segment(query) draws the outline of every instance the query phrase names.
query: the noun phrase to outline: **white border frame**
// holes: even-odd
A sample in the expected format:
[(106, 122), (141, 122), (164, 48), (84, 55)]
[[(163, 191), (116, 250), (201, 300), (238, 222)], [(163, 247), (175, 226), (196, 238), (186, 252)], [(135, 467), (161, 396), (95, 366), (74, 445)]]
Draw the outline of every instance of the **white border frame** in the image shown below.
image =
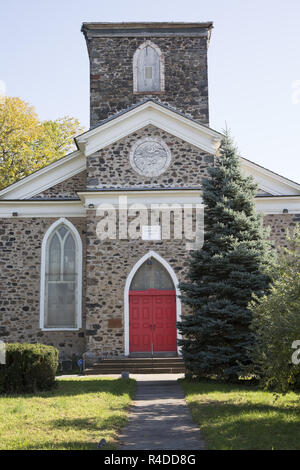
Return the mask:
[[(156, 44), (149, 40), (147, 40), (138, 47), (134, 54), (133, 59), (133, 93), (149, 95), (150, 94), (157, 94), (165, 92), (165, 71), (164, 56), (160, 48)], [(160, 91), (139, 91), (137, 82), (138, 68), (138, 59), (140, 54), (142, 50), (148, 46), (152, 47), (157, 53), (159, 57), (160, 67)]]
[[(150, 251), (142, 257), (133, 267), (130, 272), (127, 278), (124, 290), (124, 342), (125, 356), (128, 356), (130, 353), (129, 336), (129, 291), (132, 280), (135, 274), (141, 265), (148, 259), (152, 257), (162, 264), (167, 271), (171, 277), (173, 282), (176, 293), (176, 318), (177, 322), (181, 322), (181, 302), (179, 297), (180, 293), (178, 286), (178, 281), (177, 277), (175, 273), (167, 261), (154, 251)], [(177, 328), (177, 340), (182, 337)], [(181, 356), (181, 351), (179, 346), (177, 344), (177, 351)]]
[[(41, 251), (41, 268), (40, 291), (40, 329), (43, 331), (78, 331), (82, 326), (82, 241), (78, 231), (74, 225), (67, 219), (63, 217), (54, 222), (48, 229), (45, 234), (43, 239)], [(74, 328), (48, 328), (44, 327), (45, 311), (45, 270), (46, 266), (47, 244), (49, 238), (53, 232), (59, 225), (65, 225), (71, 231), (74, 236), (76, 241), (77, 255), (78, 284), (77, 305), (77, 326)]]

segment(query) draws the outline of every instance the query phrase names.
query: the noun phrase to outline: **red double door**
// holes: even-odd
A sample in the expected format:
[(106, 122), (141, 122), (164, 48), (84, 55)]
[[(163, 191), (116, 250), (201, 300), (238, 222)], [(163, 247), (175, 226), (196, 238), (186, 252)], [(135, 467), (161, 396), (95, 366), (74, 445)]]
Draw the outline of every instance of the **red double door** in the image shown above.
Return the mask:
[(165, 290), (149, 289), (145, 291), (130, 291), (129, 300), (130, 304), (129, 315), (129, 330), (130, 352), (173, 352), (177, 350), (176, 315), (176, 290)]

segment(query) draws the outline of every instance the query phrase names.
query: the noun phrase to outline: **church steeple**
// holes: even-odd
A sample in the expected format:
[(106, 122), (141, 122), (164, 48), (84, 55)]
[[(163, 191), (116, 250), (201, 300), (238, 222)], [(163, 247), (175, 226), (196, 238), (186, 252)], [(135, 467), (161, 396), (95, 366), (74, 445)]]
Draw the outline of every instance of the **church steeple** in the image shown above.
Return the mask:
[(83, 23), (82, 30), (86, 39), (90, 61), (90, 124), (94, 126), (108, 117), (146, 98), (154, 98), (173, 107), (205, 124), (209, 124), (208, 98), (207, 61), (207, 52), (212, 26), (212, 22), (204, 23)]

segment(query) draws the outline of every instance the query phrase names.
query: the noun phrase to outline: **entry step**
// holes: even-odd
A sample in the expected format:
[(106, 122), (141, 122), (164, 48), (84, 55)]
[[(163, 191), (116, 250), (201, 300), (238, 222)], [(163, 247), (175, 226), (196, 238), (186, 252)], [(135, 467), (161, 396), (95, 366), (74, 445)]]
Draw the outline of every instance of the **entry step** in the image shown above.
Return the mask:
[(121, 374), (122, 372), (126, 372), (139, 374), (168, 373), (185, 373), (184, 363), (181, 357), (160, 358), (154, 357), (156, 358), (128, 358), (106, 359), (93, 365), (93, 367), (85, 369), (84, 373), (85, 375), (100, 374)]

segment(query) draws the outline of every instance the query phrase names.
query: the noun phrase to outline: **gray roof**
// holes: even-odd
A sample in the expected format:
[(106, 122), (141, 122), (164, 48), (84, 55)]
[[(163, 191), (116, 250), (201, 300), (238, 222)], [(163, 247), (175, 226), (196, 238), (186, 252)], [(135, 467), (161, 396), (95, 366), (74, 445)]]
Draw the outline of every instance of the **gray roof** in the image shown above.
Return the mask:
[(217, 133), (222, 137), (222, 134), (212, 129), (207, 125), (195, 119), (179, 110), (156, 99), (152, 98), (146, 98), (133, 105), (120, 111), (113, 115), (101, 121), (96, 125), (91, 127), (83, 133), (75, 137), (75, 142), (77, 146), (76, 138), (80, 137), (92, 130), (98, 128), (107, 123), (131, 111), (148, 102), (153, 102), (158, 105), (175, 113), (189, 120), (207, 128), (212, 130)]

